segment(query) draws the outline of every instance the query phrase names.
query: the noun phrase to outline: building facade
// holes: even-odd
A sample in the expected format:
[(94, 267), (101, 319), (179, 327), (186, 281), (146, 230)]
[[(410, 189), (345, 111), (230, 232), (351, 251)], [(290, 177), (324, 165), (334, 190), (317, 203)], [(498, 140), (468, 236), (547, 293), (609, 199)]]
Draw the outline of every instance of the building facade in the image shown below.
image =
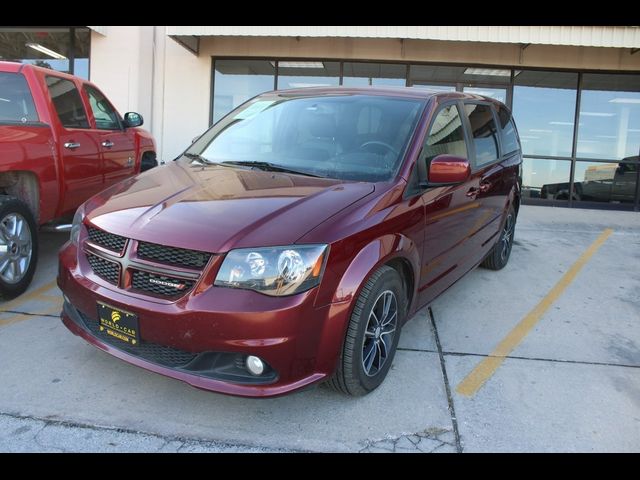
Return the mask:
[(159, 159), (170, 160), (182, 152), (198, 134), (241, 103), (262, 91), (310, 86), (343, 86), (390, 85), (481, 93), (504, 101), (514, 112), (525, 156), (523, 170), (524, 202), (563, 206), (580, 206), (638, 210), (640, 202), (640, 27), (563, 26), (490, 27), (448, 26), (143, 26), (95, 26), (60, 28), (0, 28), (0, 54), (2, 58), (43, 64), (89, 78), (98, 85), (121, 111), (139, 111), (159, 144)]

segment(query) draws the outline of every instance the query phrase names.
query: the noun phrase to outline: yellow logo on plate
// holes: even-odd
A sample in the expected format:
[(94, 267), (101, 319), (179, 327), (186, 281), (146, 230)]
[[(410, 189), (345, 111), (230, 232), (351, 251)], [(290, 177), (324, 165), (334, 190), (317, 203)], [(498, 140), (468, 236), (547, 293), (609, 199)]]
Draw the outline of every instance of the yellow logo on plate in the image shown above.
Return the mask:
[(121, 318), (121, 317), (120, 313), (116, 311), (112, 311), (111, 315), (111, 319), (115, 322), (119, 321)]

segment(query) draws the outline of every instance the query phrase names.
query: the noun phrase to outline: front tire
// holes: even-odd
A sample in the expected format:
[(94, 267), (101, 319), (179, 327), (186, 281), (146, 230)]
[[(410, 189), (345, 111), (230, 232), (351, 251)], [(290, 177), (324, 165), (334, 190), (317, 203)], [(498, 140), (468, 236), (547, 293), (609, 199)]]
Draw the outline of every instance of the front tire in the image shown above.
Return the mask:
[(14, 197), (4, 196), (0, 198), (0, 299), (11, 299), (23, 293), (28, 287), (34, 275), (37, 263), (38, 253), (37, 224), (32, 213), (26, 204)]
[(514, 238), (516, 219), (516, 214), (513, 205), (511, 205), (504, 220), (498, 241), (481, 264), (482, 267), (493, 270), (499, 270), (505, 267), (508, 262), (513, 244)]
[(406, 313), (406, 298), (401, 277), (395, 269), (383, 265), (371, 275), (360, 293), (350, 319), (342, 351), (336, 372), (328, 382), (331, 387), (344, 394), (355, 396), (365, 395), (379, 386), (385, 378), (394, 358), (400, 334), (400, 329)]

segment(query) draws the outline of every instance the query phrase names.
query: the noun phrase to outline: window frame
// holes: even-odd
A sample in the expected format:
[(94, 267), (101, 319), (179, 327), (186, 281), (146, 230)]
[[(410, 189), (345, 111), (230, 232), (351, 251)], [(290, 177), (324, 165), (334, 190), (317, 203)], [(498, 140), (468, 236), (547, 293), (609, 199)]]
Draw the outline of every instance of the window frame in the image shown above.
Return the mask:
[(0, 125), (23, 126), (41, 126), (46, 125), (42, 121), (35, 102), (33, 96), (32, 90), (28, 80), (25, 76), (21, 71), (15, 72), (6, 72), (2, 71), (0, 74), (4, 74), (21, 78), (24, 83), (24, 87), (26, 88), (26, 93), (31, 101), (31, 105), (36, 118), (35, 120), (28, 120), (24, 122), (18, 119), (14, 120), (0, 120)]
[[(115, 108), (106, 95), (96, 87), (87, 82), (82, 82), (82, 92), (86, 97), (86, 103), (88, 104), (91, 115), (92, 124), (94, 129), (102, 131), (107, 131), (116, 132), (125, 130), (124, 124), (119, 112)], [(92, 90), (100, 94), (111, 108), (115, 114), (118, 128), (114, 129), (108, 128), (100, 128), (96, 119), (95, 115), (91, 106), (90, 94), (88, 89)]]
[(464, 113), (461, 99), (451, 99), (437, 104), (425, 129), (422, 138), (419, 139), (420, 149), (415, 160), (415, 166), (411, 171), (404, 193), (403, 198), (406, 199), (423, 194), (433, 188), (439, 188), (435, 186), (420, 187), (421, 176), (428, 180), (428, 168), (425, 161), (423, 173), (420, 165), (425, 143), (428, 138), (434, 123), (436, 119), (442, 110), (452, 105), (456, 107), (458, 115), (461, 119), (463, 130), (463, 135), (467, 152), (467, 159), (473, 172), (474, 158), (474, 152), (470, 149), (473, 145), (470, 141), (469, 131), (465, 123), (469, 121)]
[[(72, 79), (66, 78), (64, 76), (47, 73), (44, 76), (44, 85), (46, 88), (48, 99), (51, 103), (51, 106), (61, 127), (66, 130), (89, 130), (93, 129), (87, 106), (81, 90), (78, 86), (77, 82)], [(50, 86), (47, 81), (48, 78), (54, 78), (60, 81), (66, 81), (71, 83), (77, 92), (80, 103), (85, 114), (87, 126), (68, 126), (63, 123), (50, 90)]]
[[(462, 111), (464, 114), (464, 122), (468, 131), (468, 136), (472, 143), (473, 161), (471, 162), (471, 174), (499, 163), (503, 161), (502, 147), (501, 142), (501, 134), (498, 127), (499, 123), (498, 122), (497, 113), (493, 103), (485, 100), (473, 100), (461, 99), (459, 103), (462, 103)], [(497, 158), (489, 162), (479, 165), (477, 159), (477, 154), (475, 146), (475, 140), (469, 118), (463, 107), (468, 104), (484, 105), (489, 107), (495, 125), (497, 142)]]
[[(518, 130), (511, 111), (505, 104), (495, 106), (494, 104), (495, 115), (499, 132), (500, 142), (502, 154), (501, 157), (503, 160), (511, 157), (515, 154), (522, 151)], [(516, 134), (516, 138), (517, 148), (514, 150), (506, 151), (505, 144), (505, 137), (503, 134), (504, 129), (501, 127), (500, 118), (499, 111), (498, 113), (499, 108), (503, 108), (508, 114), (508, 119), (507, 124), (511, 123)]]

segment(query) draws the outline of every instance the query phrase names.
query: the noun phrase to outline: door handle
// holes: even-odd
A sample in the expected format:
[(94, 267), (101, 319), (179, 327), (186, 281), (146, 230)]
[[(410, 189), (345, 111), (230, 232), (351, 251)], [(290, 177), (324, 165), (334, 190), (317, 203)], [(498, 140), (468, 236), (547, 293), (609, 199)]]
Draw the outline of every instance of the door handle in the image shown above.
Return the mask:
[(80, 143), (72, 142), (67, 142), (63, 144), (65, 148), (73, 150), (80, 147), (81, 145)]
[(126, 165), (128, 167), (132, 166), (133, 164), (133, 159), (132, 157), (128, 157), (128, 159)]
[(114, 143), (112, 141), (108, 140), (107, 141), (103, 141), (101, 145), (106, 148), (110, 148), (114, 146)]
[(489, 191), (492, 185), (491, 182), (484, 181), (480, 183), (480, 185), (479, 189), (481, 193), (485, 193)]
[(469, 189), (469, 190), (466, 194), (467, 197), (474, 198), (479, 194), (481, 190), (479, 188), (473, 187)]

